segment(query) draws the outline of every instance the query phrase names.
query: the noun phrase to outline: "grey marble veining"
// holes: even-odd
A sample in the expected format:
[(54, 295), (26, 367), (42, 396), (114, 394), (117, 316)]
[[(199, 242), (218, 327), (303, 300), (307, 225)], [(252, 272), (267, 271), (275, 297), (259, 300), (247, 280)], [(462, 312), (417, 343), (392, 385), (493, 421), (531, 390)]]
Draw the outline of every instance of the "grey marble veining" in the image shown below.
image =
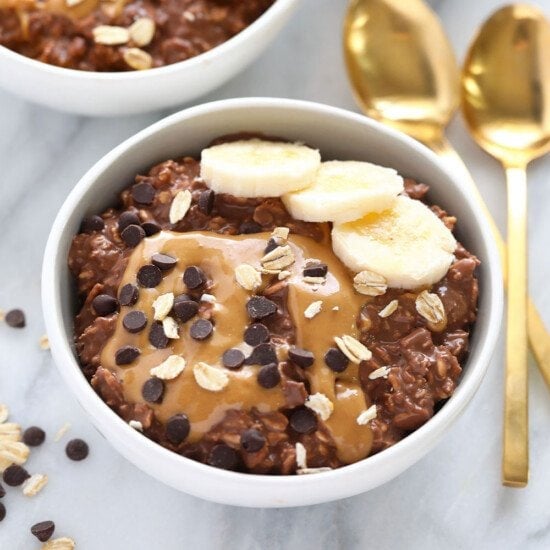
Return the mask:
[[(80, 550), (203, 549), (236, 548), (240, 550), (311, 549), (463, 549), (541, 549), (550, 548), (550, 445), (547, 433), (550, 422), (550, 396), (535, 368), (531, 372), (531, 484), (524, 490), (504, 489), (500, 484), (502, 384), (502, 341), (497, 349), (488, 374), (471, 405), (432, 453), (397, 479), (369, 493), (338, 502), (290, 510), (241, 509), (208, 503), (165, 487), (127, 463), (96, 432), (57, 374), (49, 353), (39, 350), (37, 340), (44, 331), (39, 297), (41, 256), (52, 220), (72, 186), (92, 164), (122, 140), (168, 113), (159, 113), (116, 119), (92, 119), (75, 117), (34, 106), (0, 91), (0, 217), (3, 237), (0, 241), (0, 308), (23, 307), (28, 315), (28, 327), (19, 332), (0, 325), (0, 402), (9, 403), (13, 419), (24, 425), (39, 424), (49, 433), (46, 444), (32, 453), (28, 469), (48, 473), (51, 482), (42, 494), (29, 500), (12, 489), (4, 499), (9, 515), (0, 525), (0, 550), (18, 550), (39, 548), (28, 527), (39, 520), (54, 519), (58, 535), (74, 536)], [(297, 15), (266, 54), (242, 74), (209, 96), (205, 100), (241, 96), (278, 96), (309, 99), (357, 110), (347, 84), (340, 49), (340, 30), (345, 0), (306, 0)], [(546, 321), (550, 325), (549, 257), (550, 227), (550, 157), (535, 163), (530, 170), (529, 202), (531, 291)], [(504, 180), (500, 167), (469, 139), (460, 120), (455, 121), (448, 134), (471, 169), (501, 227), (505, 216)], [(460, 57), (475, 28), (500, 2), (494, 0), (440, 0), (436, 5)], [(53, 435), (67, 420), (73, 425), (67, 437), (83, 436), (91, 445), (91, 456), (83, 463), (72, 463), (65, 458), (62, 443), (53, 443)], [(550, 0), (541, 0), (539, 4), (550, 14)]]

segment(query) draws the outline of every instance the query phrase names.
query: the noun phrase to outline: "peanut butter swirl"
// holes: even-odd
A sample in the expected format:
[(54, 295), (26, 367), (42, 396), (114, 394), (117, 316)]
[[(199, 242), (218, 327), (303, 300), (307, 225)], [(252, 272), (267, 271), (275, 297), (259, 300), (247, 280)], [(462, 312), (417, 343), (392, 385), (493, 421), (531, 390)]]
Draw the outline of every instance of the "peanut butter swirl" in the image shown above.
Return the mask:
[[(138, 302), (131, 307), (122, 307), (114, 333), (101, 352), (101, 365), (115, 373), (122, 383), (124, 398), (131, 403), (143, 403), (142, 386), (151, 376), (150, 371), (172, 354), (184, 356), (187, 364), (183, 372), (175, 379), (167, 381), (165, 394), (161, 404), (150, 404), (158, 420), (164, 424), (174, 414), (186, 413), (192, 427), (187, 441), (196, 442), (231, 409), (248, 410), (255, 408), (264, 413), (288, 408), (281, 385), (266, 390), (257, 383), (258, 366), (246, 365), (237, 370), (226, 369), (222, 364), (221, 356), (228, 348), (240, 348), (247, 357), (253, 349), (243, 342), (244, 331), (251, 322), (245, 307), (252, 293), (239, 286), (235, 279), (235, 268), (244, 263), (259, 268), (269, 234), (225, 236), (204, 232), (176, 233), (165, 231), (142, 241), (133, 252), (120, 284), (136, 283), (136, 275), (141, 266), (151, 263), (152, 254), (163, 253), (177, 258), (178, 262), (173, 269), (164, 272), (162, 282), (156, 288), (140, 288)], [(350, 275), (329, 247), (304, 236), (291, 235), (288, 243), (295, 257), (295, 263), (287, 268), (292, 274), (279, 284), (288, 286), (287, 307), (294, 326), (296, 345), (315, 353), (315, 362), (305, 372), (310, 385), (310, 394), (322, 393), (334, 404), (333, 412), (325, 422), (336, 444), (338, 457), (342, 462), (351, 463), (366, 457), (371, 450), (372, 436), (369, 425), (359, 425), (355, 419), (370, 405), (360, 387), (357, 365), (352, 364), (342, 373), (337, 374), (327, 367), (323, 358), (328, 348), (334, 347), (334, 337), (346, 334), (357, 337), (356, 319), (364, 300), (354, 292)], [(185, 268), (192, 265), (200, 267), (212, 283), (207, 292), (217, 298), (213, 305), (206, 301), (201, 307), (198, 316), (209, 316), (216, 327), (209, 340), (199, 341), (192, 339), (188, 331), (192, 321), (179, 325), (179, 339), (172, 339), (166, 349), (156, 349), (148, 341), (149, 328), (153, 320), (153, 303), (158, 296), (171, 292), (176, 296), (188, 291), (182, 277)], [(197, 385), (192, 369), (199, 361), (224, 371), (230, 380), (221, 391), (209, 391)], [(328, 266), (328, 273), (323, 284), (313, 284), (304, 280), (303, 271), (307, 259), (316, 258)], [(123, 328), (122, 319), (131, 309), (144, 311), (148, 319), (148, 327), (138, 334), (131, 334)], [(138, 346), (142, 354), (129, 366), (117, 366), (115, 360), (115, 352), (124, 345)], [(288, 358), (288, 342), (278, 339), (273, 341), (280, 362)], [(309, 319), (303, 314), (310, 304), (322, 301), (321, 311)], [(263, 275), (262, 286), (254, 292), (259, 295), (275, 275)]]

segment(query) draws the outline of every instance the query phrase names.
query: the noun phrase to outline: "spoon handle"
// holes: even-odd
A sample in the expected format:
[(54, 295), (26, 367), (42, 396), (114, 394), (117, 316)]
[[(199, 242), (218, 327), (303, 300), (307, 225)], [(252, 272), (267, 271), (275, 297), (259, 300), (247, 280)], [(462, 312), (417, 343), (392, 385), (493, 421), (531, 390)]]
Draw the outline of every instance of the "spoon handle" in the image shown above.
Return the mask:
[(527, 207), (526, 167), (506, 167), (508, 203), (508, 292), (506, 350), (505, 405), (504, 415), (503, 484), (512, 487), (524, 487), (528, 481), (528, 384), (527, 351), (527, 233), (526, 225)]
[[(501, 259), (505, 285), (507, 281), (506, 248), (506, 244), (487, 206), (468, 169), (460, 157), (449, 142), (444, 137), (440, 140), (427, 143), (425, 144), (443, 158), (448, 165), (459, 174), (465, 188), (470, 195), (474, 197), (484, 213), (494, 237)], [(528, 334), (530, 346), (537, 363), (540, 372), (550, 389), (550, 336), (539, 313), (533, 301), (529, 298), (528, 303)]]

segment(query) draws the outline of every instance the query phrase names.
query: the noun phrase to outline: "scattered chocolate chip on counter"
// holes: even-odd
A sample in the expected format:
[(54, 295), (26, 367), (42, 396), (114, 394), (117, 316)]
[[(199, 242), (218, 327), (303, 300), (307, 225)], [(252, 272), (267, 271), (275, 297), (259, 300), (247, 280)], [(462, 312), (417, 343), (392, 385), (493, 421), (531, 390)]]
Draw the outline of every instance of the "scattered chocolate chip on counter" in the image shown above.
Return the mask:
[(1, 502), (0, 503), (0, 522), (4, 520), (6, 516), (6, 509), (5, 505)]
[(68, 458), (74, 461), (81, 461), (88, 457), (89, 451), (89, 446), (84, 440), (76, 438), (69, 441), (66, 446), (65, 451)]
[(38, 427), (33, 426), (26, 429), (23, 433), (23, 440), (26, 445), (33, 447), (39, 446), (46, 440), (46, 435), (45, 431)]
[(20, 309), (12, 309), (5, 314), (5, 321), (7, 325), (13, 328), (24, 328), (26, 324), (25, 313)]
[(55, 525), (53, 521), (47, 520), (34, 524), (30, 529), (32, 534), (41, 542), (45, 542), (49, 540), (52, 536), (55, 530)]
[(2, 476), (3, 480), (8, 486), (12, 487), (16, 487), (22, 485), (30, 476), (27, 470), (21, 466), (16, 464), (12, 464), (12, 465), (5, 469)]

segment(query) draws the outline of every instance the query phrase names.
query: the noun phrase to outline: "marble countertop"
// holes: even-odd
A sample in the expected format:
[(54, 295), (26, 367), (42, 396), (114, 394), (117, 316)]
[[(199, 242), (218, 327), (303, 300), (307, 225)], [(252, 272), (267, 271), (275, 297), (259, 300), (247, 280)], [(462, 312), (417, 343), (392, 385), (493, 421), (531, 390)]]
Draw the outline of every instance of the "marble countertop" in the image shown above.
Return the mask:
[[(49, 353), (38, 348), (38, 340), (44, 331), (40, 301), (40, 272), (43, 250), (54, 215), (76, 181), (95, 161), (128, 136), (164, 116), (166, 112), (116, 119), (88, 119), (55, 112), (27, 103), (0, 90), (0, 163), (2, 167), (0, 213), (3, 236), (0, 242), (0, 308), (22, 307), (29, 323), (23, 331), (0, 326), (0, 402), (8, 403), (14, 420), (26, 426), (36, 424), (48, 431), (48, 442), (32, 453), (28, 469), (48, 473), (51, 482), (39, 496), (29, 500), (12, 489), (4, 499), (9, 513), (0, 526), (0, 549), (5, 550), (31, 549), (39, 546), (28, 530), (37, 520), (54, 519), (58, 534), (74, 537), (80, 550), (203, 548), (286, 549), (424, 548), (542, 549), (550, 547), (550, 446), (547, 429), (550, 422), (550, 395), (536, 369), (531, 367), (531, 482), (525, 490), (504, 489), (500, 483), (503, 352), (500, 342), (486, 379), (470, 406), (433, 452), (392, 482), (366, 494), (338, 502), (297, 509), (242, 509), (209, 503), (174, 491), (142, 473), (116, 453), (93, 427), (59, 377)], [(297, 15), (265, 55), (242, 74), (204, 100), (242, 96), (276, 96), (309, 99), (357, 111), (346, 81), (340, 46), (340, 26), (346, 4), (345, 0), (305, 0)], [(550, 219), (550, 156), (533, 164), (529, 172), (530, 285), (532, 294), (550, 327), (549, 253)], [(470, 140), (461, 121), (456, 119), (448, 134), (471, 170), (501, 227), (506, 207), (502, 169)], [(440, 0), (436, 6), (461, 58), (476, 26), (501, 2), (494, 0)], [(72, 423), (66, 438), (80, 436), (90, 442), (91, 454), (84, 463), (72, 463), (64, 455), (64, 444), (52, 442), (55, 432), (66, 422)], [(550, 14), (550, 0), (540, 0), (538, 4)]]

